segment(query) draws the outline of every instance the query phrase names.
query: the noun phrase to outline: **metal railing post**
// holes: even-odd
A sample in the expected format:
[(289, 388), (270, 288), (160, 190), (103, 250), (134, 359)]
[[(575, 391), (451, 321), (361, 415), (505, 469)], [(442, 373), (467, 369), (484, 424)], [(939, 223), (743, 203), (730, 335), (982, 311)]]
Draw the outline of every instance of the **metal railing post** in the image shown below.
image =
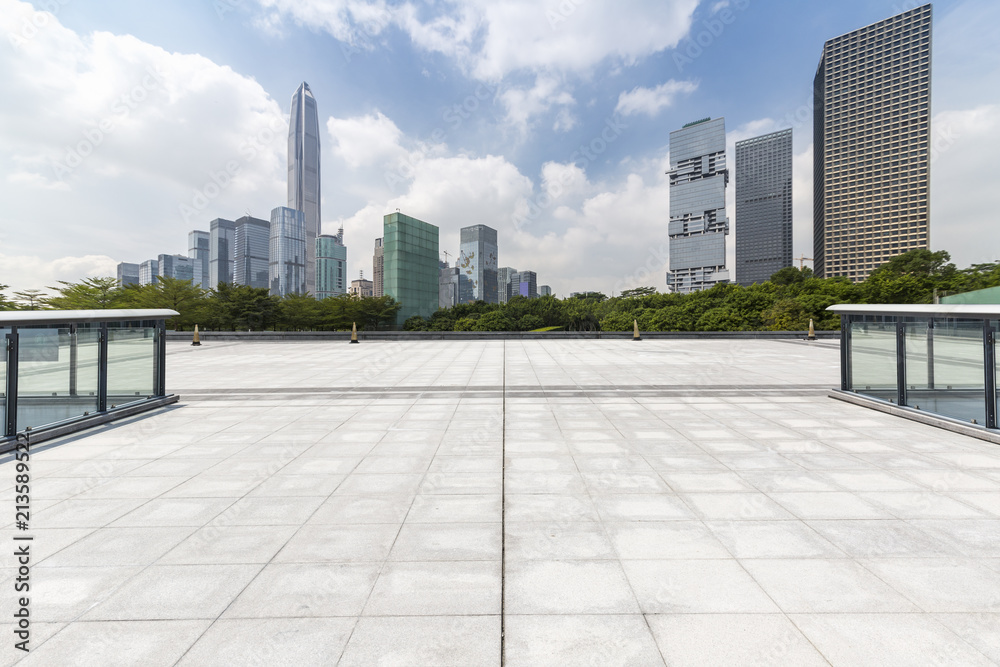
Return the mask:
[(897, 374), (897, 404), (901, 406), (906, 406), (906, 400), (905, 345), (905, 328), (901, 317), (896, 317), (896, 352)]
[(154, 378), (154, 395), (159, 396), (165, 396), (165, 370), (166, 362), (165, 358), (166, 328), (164, 320), (159, 320), (155, 326), (154, 343), (155, 347)]
[(6, 381), (6, 413), (5, 436), (12, 436), (16, 435), (17, 415), (18, 369), (18, 327), (14, 326), (5, 338), (7, 372)]
[(98, 375), (98, 412), (107, 412), (108, 380), (108, 330), (106, 322), (102, 322), (100, 326), (98, 342), (98, 357), (97, 361)]
[(840, 347), (841, 367), (841, 391), (851, 391), (850, 364), (850, 315), (841, 315), (841, 343)]
[(985, 318), (983, 330), (985, 383), (986, 419), (986, 427), (992, 429), (997, 428), (997, 418), (996, 405), (997, 401), (996, 382), (995, 331), (990, 320)]

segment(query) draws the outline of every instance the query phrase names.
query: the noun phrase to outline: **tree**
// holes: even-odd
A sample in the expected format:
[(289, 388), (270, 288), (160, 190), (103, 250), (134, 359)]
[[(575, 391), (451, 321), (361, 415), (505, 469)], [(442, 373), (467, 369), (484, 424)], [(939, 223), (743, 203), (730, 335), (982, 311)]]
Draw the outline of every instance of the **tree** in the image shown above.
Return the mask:
[(429, 330), (429, 321), (426, 319), (418, 315), (413, 315), (404, 322), (403, 329), (406, 331), (425, 331)]
[(395, 322), (397, 313), (403, 306), (392, 297), (387, 295), (380, 297), (367, 297), (360, 299), (357, 305), (358, 319), (359, 326), (363, 325), (365, 329), (378, 329), (380, 325)]
[(545, 327), (545, 323), (541, 317), (531, 314), (526, 314), (518, 320), (516, 328), (521, 331), (531, 331)]
[(58, 281), (62, 287), (48, 287), (48, 289), (56, 291), (57, 295), (47, 299), (48, 305), (55, 308), (67, 310), (79, 310), (106, 309), (119, 307), (120, 293), (116, 278), (110, 277), (94, 277), (85, 279), (76, 284), (66, 281)]
[(287, 330), (312, 330), (321, 324), (323, 314), (321, 305), (310, 293), (291, 293), (286, 295), (280, 300), (278, 310), (278, 325)]
[(275, 326), (278, 317), (279, 305), (278, 297), (270, 295), (268, 288), (255, 288), (244, 285), (236, 285), (220, 282), (214, 296), (214, 308), (208, 321), (213, 328), (227, 330), (244, 330), (261, 331)]
[(8, 285), (0, 284), (0, 310), (14, 310), (17, 306), (15, 302), (11, 300), (9, 300), (3, 292), (10, 287)]
[(771, 276), (770, 281), (776, 285), (787, 285), (804, 282), (808, 278), (813, 278), (813, 272), (811, 268), (805, 267), (801, 270), (792, 266), (782, 268)]
[(46, 303), (46, 297), (45, 293), (37, 289), (28, 289), (12, 293), (17, 304), (29, 310), (37, 310), (42, 308)]
[(473, 331), (512, 331), (518, 329), (514, 321), (502, 310), (494, 310), (483, 315), (476, 320), (470, 329)]
[(656, 288), (652, 287), (638, 287), (622, 291), (620, 297), (623, 299), (631, 299), (633, 298), (651, 295), (656, 293)]
[(207, 316), (206, 291), (199, 287), (194, 286), (192, 281), (160, 276), (154, 282), (127, 296), (131, 297), (134, 306), (141, 308), (162, 308), (176, 310), (181, 314), (166, 321), (168, 327), (177, 330), (193, 326)]

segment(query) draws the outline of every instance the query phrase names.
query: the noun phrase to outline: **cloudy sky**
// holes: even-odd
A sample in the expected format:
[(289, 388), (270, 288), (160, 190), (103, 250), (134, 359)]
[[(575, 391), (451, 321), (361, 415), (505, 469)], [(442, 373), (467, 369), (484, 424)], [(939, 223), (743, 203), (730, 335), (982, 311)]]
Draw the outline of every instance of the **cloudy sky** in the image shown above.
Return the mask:
[[(0, 0), (0, 281), (18, 290), (113, 273), (119, 261), (139, 262), (162, 253), (186, 253), (187, 233), (216, 217), (263, 216), (285, 201), (286, 135), (290, 96), (306, 80), (320, 104), (323, 232), (344, 226), (351, 278), (371, 274), (372, 247), (384, 214), (396, 209), (441, 227), (441, 250), (456, 254), (460, 226), (483, 223), (499, 230), (500, 265), (532, 270), (559, 295), (581, 290), (619, 291), (642, 284), (665, 289), (668, 133), (693, 119), (725, 116), (732, 162), (734, 141), (786, 127), (795, 128), (795, 255), (811, 256), (811, 85), (823, 41), (918, 5), (911, 0), (416, 0), (189, 0), (155, 3), (122, 0)], [(1000, 144), (1000, 4), (994, 0), (944, 0), (934, 3), (931, 243), (962, 265), (1000, 259), (996, 154)], [(735, 237), (729, 235), (729, 264), (733, 264)]]

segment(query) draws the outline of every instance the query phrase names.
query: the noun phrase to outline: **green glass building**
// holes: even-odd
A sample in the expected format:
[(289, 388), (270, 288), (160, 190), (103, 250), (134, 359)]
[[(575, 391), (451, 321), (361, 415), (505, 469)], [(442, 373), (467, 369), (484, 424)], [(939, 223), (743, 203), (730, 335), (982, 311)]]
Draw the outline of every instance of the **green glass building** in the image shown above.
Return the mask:
[(402, 324), (407, 318), (417, 315), (428, 317), (437, 310), (439, 298), (439, 232), (438, 227), (397, 212), (384, 216), (383, 248), (384, 252), (384, 293), (403, 305), (397, 316), (397, 324)]

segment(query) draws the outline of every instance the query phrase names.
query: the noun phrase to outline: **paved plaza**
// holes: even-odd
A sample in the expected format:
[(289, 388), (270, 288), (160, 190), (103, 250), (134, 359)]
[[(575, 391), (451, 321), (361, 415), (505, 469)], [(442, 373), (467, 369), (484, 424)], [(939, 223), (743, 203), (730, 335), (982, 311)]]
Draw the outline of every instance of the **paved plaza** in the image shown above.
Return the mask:
[[(510, 665), (987, 665), (1000, 663), (1000, 447), (835, 400), (826, 393), (840, 384), (837, 341), (749, 340), (452, 341), (168, 344), (167, 389), (182, 398), (171, 408), (38, 446), (32, 455), (31, 653), (13, 649), (14, 558), (2, 560), (2, 662), (29, 665)], [(0, 469), (7, 554), (13, 529), (14, 465), (6, 455)]]

